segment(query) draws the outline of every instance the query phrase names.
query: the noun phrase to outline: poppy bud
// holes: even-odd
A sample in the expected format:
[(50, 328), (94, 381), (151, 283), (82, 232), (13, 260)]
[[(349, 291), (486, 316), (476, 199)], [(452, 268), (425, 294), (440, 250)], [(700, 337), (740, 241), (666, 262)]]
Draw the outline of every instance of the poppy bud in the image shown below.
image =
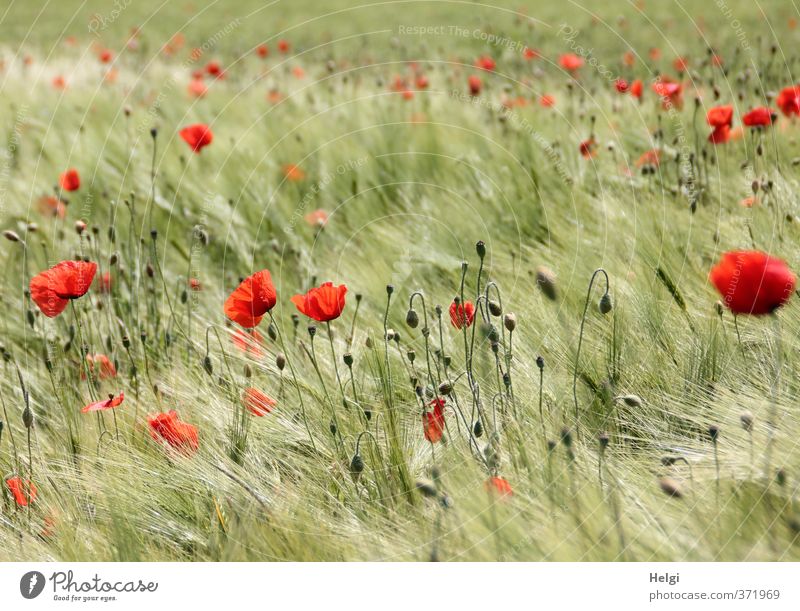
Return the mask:
[(715, 304), (716, 311), (718, 316), (721, 318), (724, 312), (724, 307), (723, 303), (719, 300), (717, 300)]
[(601, 450), (605, 450), (608, 447), (610, 439), (608, 434), (606, 433), (601, 433), (598, 438)]
[(186, 290), (184, 289), (181, 293), (180, 300), (182, 304), (185, 304), (187, 302), (188, 298), (188, 294)]
[(158, 131), (156, 127), (152, 127), (150, 130), (150, 134), (153, 139), (155, 139), (157, 136)]
[(473, 432), (476, 438), (478, 438), (482, 436), (483, 432), (483, 428), (482, 424), (480, 420), (476, 420), (476, 421), (473, 428)]
[(480, 259), (484, 258), (486, 254), (486, 249), (485, 244), (482, 240), (477, 242), (476, 247), (476, 252)]
[(78, 235), (81, 235), (86, 230), (87, 226), (85, 222), (81, 220), (79, 220), (75, 222), (75, 229)]
[(541, 370), (543, 370), (545, 365), (543, 357), (539, 355), (536, 359), (536, 363), (537, 367)]
[(744, 430), (748, 432), (751, 432), (753, 428), (754, 417), (752, 413), (748, 411), (745, 411), (740, 414), (740, 421)]
[(29, 324), (33, 329), (35, 322), (34, 312), (30, 309), (28, 309), (26, 313), (27, 315), (27, 320)]
[(249, 364), (245, 362), (243, 369), (243, 373), (245, 378), (249, 378), (248, 379), (252, 377), (252, 370)]
[(329, 425), (329, 429), (331, 433), (331, 434), (335, 436), (337, 431), (337, 427), (334, 421), (332, 420), (331, 420)]
[(417, 328), (419, 322), (419, 318), (415, 310), (409, 309), (407, 313), (406, 320), (407, 325), (412, 328)]
[(517, 321), (515, 313), (508, 312), (504, 317), (504, 325), (507, 330), (511, 333), (516, 329)]
[(441, 318), (442, 312), (442, 306), (440, 305), (436, 305), (435, 308), (435, 312), (438, 318)]
[(274, 342), (277, 338), (277, 331), (276, 326), (271, 321), (267, 329), (268, 337)]
[(394, 290), (394, 286), (390, 284), (386, 286), (386, 291), (388, 296), (390, 296), (393, 294)]
[(553, 440), (547, 440), (547, 448), (549, 452), (553, 452), (558, 444)]
[(785, 468), (779, 468), (776, 473), (776, 481), (778, 485), (782, 487), (785, 485), (786, 481), (786, 473), (784, 469)]
[(396, 331), (392, 330), (392, 338), (398, 345), (400, 342), (400, 338), (401, 338), (400, 334)]
[(110, 256), (109, 261), (110, 266), (115, 266), (117, 263), (119, 259), (119, 254), (115, 252)]
[(438, 494), (435, 483), (431, 480), (427, 479), (421, 479), (416, 481), (415, 485), (418, 491), (424, 496), (430, 498), (435, 498)]
[(440, 384), (438, 388), (439, 394), (446, 396), (450, 394), (452, 391), (452, 387), (450, 383), (445, 381)]
[(682, 488), (678, 482), (672, 478), (668, 477), (664, 477), (659, 480), (659, 485), (662, 491), (669, 496), (676, 498), (681, 498), (683, 494)]
[(24, 426), (29, 429), (33, 426), (34, 422), (34, 416), (33, 412), (28, 405), (26, 406), (23, 412), (22, 417)]
[(364, 461), (360, 454), (355, 454), (352, 459), (350, 465), (350, 470), (353, 475), (358, 475), (363, 472), (365, 466)]
[(536, 282), (538, 287), (547, 298), (553, 301), (557, 300), (556, 278), (554, 273), (548, 268), (544, 266), (539, 266), (536, 270)]
[(567, 448), (571, 448), (572, 444), (572, 436), (571, 432), (568, 428), (564, 427), (561, 431), (561, 441)]
[(710, 438), (712, 442), (716, 444), (719, 434), (720, 429), (719, 428), (719, 427), (715, 425), (711, 425), (708, 429), (708, 433)]
[(488, 331), (487, 336), (490, 342), (497, 343), (499, 340), (499, 334), (496, 327), (494, 325), (490, 325)]
[(499, 317), (502, 313), (502, 309), (499, 303), (493, 300), (488, 302), (488, 308), (492, 316)]
[(213, 367), (211, 359), (209, 355), (206, 355), (203, 360), (203, 367), (204, 369), (208, 375), (213, 375)]
[(643, 403), (641, 398), (633, 394), (617, 396), (616, 399), (623, 401), (628, 407), (638, 408), (642, 407)]
[(155, 274), (154, 273), (154, 268), (152, 264), (148, 262), (146, 266), (146, 273), (149, 278), (153, 278)]
[(3, 236), (7, 239), (12, 242), (20, 242), (21, 240), (17, 233), (11, 230), (6, 230), (4, 231), (3, 232)]
[(598, 307), (599, 311), (603, 314), (607, 314), (611, 311), (613, 306), (612, 299), (609, 293), (604, 293), (599, 302)]
[(416, 354), (414, 350), (409, 350), (407, 353), (407, 357), (410, 363), (414, 364)]
[(343, 359), (344, 363), (347, 367), (352, 367), (353, 362), (353, 358), (352, 354), (348, 352), (343, 355)]
[(284, 355), (282, 353), (278, 353), (276, 356), (276, 366), (278, 367), (279, 371), (283, 371), (285, 367), (286, 363), (286, 359)]
[(147, 340), (147, 335), (146, 331), (141, 331), (140, 335), (140, 339), (143, 344), (146, 344)]
[(130, 339), (128, 335), (123, 335), (122, 340), (123, 347), (127, 350), (128, 349), (129, 349), (131, 344)]
[(307, 329), (309, 336), (313, 339), (315, 335), (317, 330), (316, 326), (312, 325), (309, 325)]

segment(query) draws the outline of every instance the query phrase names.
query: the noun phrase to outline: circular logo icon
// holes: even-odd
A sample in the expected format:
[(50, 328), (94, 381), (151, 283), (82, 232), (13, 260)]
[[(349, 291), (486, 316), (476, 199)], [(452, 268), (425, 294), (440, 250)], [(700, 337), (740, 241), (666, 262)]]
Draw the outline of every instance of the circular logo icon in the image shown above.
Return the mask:
[(34, 599), (42, 593), (45, 585), (45, 577), (41, 572), (35, 571), (30, 571), (22, 576), (20, 583), (20, 591), (23, 597), (27, 599)]

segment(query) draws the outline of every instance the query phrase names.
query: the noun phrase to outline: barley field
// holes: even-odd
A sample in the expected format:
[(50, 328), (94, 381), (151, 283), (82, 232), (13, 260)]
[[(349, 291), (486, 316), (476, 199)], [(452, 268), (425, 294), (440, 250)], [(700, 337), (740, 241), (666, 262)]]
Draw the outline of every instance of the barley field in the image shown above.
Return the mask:
[(793, 272), (800, 263), (798, 19), (797, 7), (782, 1), (655, 2), (400, 0), (377, 3), (303, 0), (55, 2), (4, 0), (0, 8), (0, 209), (2, 276), (0, 282), (0, 561), (800, 561), (800, 403), (800, 304)]

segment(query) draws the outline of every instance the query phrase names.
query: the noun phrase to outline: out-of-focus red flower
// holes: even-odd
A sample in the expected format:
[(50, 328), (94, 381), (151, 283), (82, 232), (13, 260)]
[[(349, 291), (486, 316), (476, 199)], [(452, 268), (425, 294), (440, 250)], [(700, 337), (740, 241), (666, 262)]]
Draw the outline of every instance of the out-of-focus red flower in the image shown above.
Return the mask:
[(224, 74), (221, 64), (217, 61), (212, 60), (206, 64), (204, 69), (207, 74), (211, 76), (219, 78), (223, 78)]
[(198, 432), (196, 427), (180, 420), (178, 413), (174, 410), (164, 413), (152, 414), (148, 416), (148, 421), (151, 437), (158, 442), (164, 443), (184, 454), (191, 454), (197, 450), (199, 446)]
[(731, 251), (723, 254), (721, 261), (710, 270), (709, 278), (722, 297), (725, 305), (735, 314), (768, 315), (787, 302), (795, 288), (796, 278), (785, 262), (780, 259), (772, 257), (761, 251)]
[(346, 285), (335, 286), (330, 282), (325, 282), (321, 286), (311, 289), (303, 295), (299, 294), (293, 296), (291, 300), (302, 314), (320, 322), (324, 322), (339, 318), (345, 306), (345, 295), (347, 291)]
[(101, 293), (110, 293), (112, 285), (112, 278), (110, 273), (111, 272), (107, 271), (97, 278), (98, 289), (99, 289)]
[(485, 55), (478, 58), (475, 62), (475, 67), (488, 71), (492, 71), (496, 68), (496, 63), (493, 58), (487, 55)]
[(584, 62), (583, 58), (577, 55), (571, 53), (562, 54), (559, 58), (559, 65), (566, 70), (570, 72), (574, 72), (583, 66)]
[(757, 107), (742, 116), (742, 123), (748, 127), (765, 127), (771, 125), (776, 120), (777, 115), (773, 109), (768, 107)]
[(497, 493), (502, 497), (511, 496), (514, 494), (511, 486), (508, 481), (501, 477), (495, 476), (486, 480), (485, 485), (486, 489), (491, 493)]
[(651, 47), (653, 48), (650, 48), (648, 53), (651, 60), (654, 61), (658, 61), (661, 57), (661, 51), (660, 49), (656, 47)]
[(445, 425), (444, 410), (445, 402), (444, 398), (436, 397), (429, 405), (432, 409), (423, 413), (422, 420), (425, 439), (432, 443), (436, 443), (440, 441), (442, 437)]
[(643, 84), (641, 80), (637, 79), (632, 82), (630, 88), (630, 95), (638, 99), (641, 98), (643, 91)]
[(785, 116), (800, 115), (800, 85), (795, 85), (782, 89), (776, 99), (776, 104)]
[(651, 149), (642, 154), (636, 162), (636, 167), (641, 167), (647, 165), (658, 167), (660, 164), (660, 157), (661, 153), (659, 149)]
[(586, 158), (590, 158), (596, 156), (596, 148), (597, 146), (594, 138), (590, 138), (580, 143), (579, 147), (579, 151), (582, 157)]
[(628, 67), (632, 67), (635, 63), (635, 55), (632, 51), (628, 50), (623, 55), (622, 61), (624, 65)]
[(285, 164), (282, 169), (284, 175), (286, 179), (292, 182), (300, 182), (306, 178), (306, 174), (304, 170), (298, 165), (294, 164)]
[(618, 93), (622, 94), (627, 93), (629, 89), (629, 85), (627, 81), (622, 78), (618, 78), (615, 82), (615, 87)]
[(267, 270), (262, 270), (243, 280), (240, 284), (230, 295), (224, 305), (224, 312), (229, 319), (246, 328), (251, 328), (257, 326), (264, 315), (274, 307), (277, 301), (277, 293), (271, 279), (271, 273)]
[(708, 125), (716, 128), (725, 125), (729, 127), (732, 125), (733, 115), (733, 107), (730, 105), (712, 107), (707, 113), (707, 117), (706, 118)]
[(525, 47), (523, 51), (523, 57), (527, 60), (531, 60), (536, 59), (540, 57), (540, 53), (536, 50), (528, 47)]
[(208, 125), (204, 124), (193, 124), (182, 129), (179, 133), (180, 137), (186, 142), (195, 153), (199, 154), (203, 148), (212, 143), (213, 139), (213, 135)]
[(468, 87), (471, 95), (475, 96), (479, 95), (482, 87), (482, 82), (479, 76), (475, 75), (470, 75), (468, 78)]
[(79, 172), (74, 168), (70, 168), (62, 173), (60, 176), (60, 184), (62, 189), (69, 192), (75, 191), (79, 189), (81, 184)]
[(6, 484), (13, 497), (18, 506), (24, 507), (35, 501), (37, 494), (37, 487), (29, 480), (22, 480), (20, 477), (16, 476), (6, 480)]
[(539, 102), (540, 106), (545, 108), (549, 108), (555, 105), (555, 97), (549, 94), (545, 94), (540, 97)]
[(468, 327), (472, 325), (474, 318), (474, 304), (470, 301), (466, 301), (463, 305), (455, 300), (451, 304), (449, 310), (451, 322), (455, 328), (460, 329), (465, 325)]
[(256, 49), (256, 53), (261, 59), (268, 57), (269, 53), (269, 49), (267, 45), (265, 44), (260, 44)]
[(205, 83), (202, 78), (192, 78), (189, 84), (187, 89), (191, 97), (202, 98), (207, 94), (208, 88)]
[(235, 346), (240, 350), (248, 354), (257, 359), (261, 358), (264, 353), (262, 347), (263, 337), (255, 328), (249, 329), (233, 329), (232, 339)]
[(89, 289), (96, 273), (97, 264), (93, 262), (64, 261), (31, 278), (29, 286), (31, 297), (45, 316), (52, 318), (61, 313), (66, 307), (70, 299), (81, 298)]
[(194, 291), (198, 291), (202, 290), (202, 285), (200, 281), (196, 278), (190, 278), (188, 282), (190, 289)]
[(429, 88), (429, 82), (427, 76), (423, 74), (418, 74), (415, 81), (416, 88), (422, 90)]
[(288, 52), (290, 48), (290, 44), (287, 40), (283, 39), (282, 39), (278, 41), (277, 46), (280, 52), (284, 54)]
[(62, 90), (66, 89), (67, 85), (65, 78), (61, 75), (56, 75), (52, 81), (53, 88)]
[(329, 215), (325, 210), (321, 209), (317, 209), (305, 215), (304, 220), (310, 225), (314, 227), (320, 227), (325, 225), (328, 221)]
[[(105, 379), (116, 377), (117, 373), (114, 363), (104, 354), (99, 353), (92, 355), (87, 355), (86, 360), (89, 372), (92, 376), (102, 380)], [(83, 367), (81, 369), (81, 379), (85, 379), (86, 373)]]
[(38, 209), (43, 215), (64, 218), (66, 214), (66, 205), (62, 200), (55, 196), (44, 195), (38, 201)]
[(298, 66), (295, 66), (292, 70), (293, 75), (298, 79), (301, 79), (305, 77), (305, 72), (302, 67)]
[(108, 49), (102, 49), (98, 54), (98, 58), (101, 63), (107, 64), (112, 62), (114, 57), (112, 52)]
[(81, 413), (86, 413), (99, 411), (103, 411), (114, 408), (122, 404), (124, 400), (124, 392), (119, 392), (121, 393), (117, 396), (110, 395), (108, 399), (95, 402), (88, 404), (81, 409)]
[(271, 412), (273, 407), (277, 405), (276, 401), (257, 389), (252, 387), (247, 387), (244, 391), (242, 399), (244, 405), (250, 413), (256, 416), (264, 416)]
[(709, 142), (716, 145), (725, 143), (730, 140), (731, 133), (731, 129), (728, 125), (724, 124), (718, 127), (714, 128), (714, 129), (708, 138)]
[(679, 109), (682, 107), (682, 85), (679, 83), (666, 78), (659, 78), (652, 86), (653, 91), (661, 98), (662, 105), (666, 110), (673, 106)]
[(673, 66), (675, 70), (679, 73), (685, 72), (688, 68), (688, 59), (684, 57), (677, 57), (673, 62)]

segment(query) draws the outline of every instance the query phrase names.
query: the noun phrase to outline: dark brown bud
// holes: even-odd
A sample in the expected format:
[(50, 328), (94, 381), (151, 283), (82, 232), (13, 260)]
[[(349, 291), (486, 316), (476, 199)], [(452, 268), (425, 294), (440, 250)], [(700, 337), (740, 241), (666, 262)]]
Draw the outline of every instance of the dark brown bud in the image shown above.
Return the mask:
[(285, 356), (281, 353), (276, 354), (276, 366), (278, 367), (279, 371), (283, 371), (286, 365), (286, 360)]
[(504, 317), (504, 325), (507, 330), (511, 333), (516, 329), (517, 323), (516, 314), (509, 312)]

